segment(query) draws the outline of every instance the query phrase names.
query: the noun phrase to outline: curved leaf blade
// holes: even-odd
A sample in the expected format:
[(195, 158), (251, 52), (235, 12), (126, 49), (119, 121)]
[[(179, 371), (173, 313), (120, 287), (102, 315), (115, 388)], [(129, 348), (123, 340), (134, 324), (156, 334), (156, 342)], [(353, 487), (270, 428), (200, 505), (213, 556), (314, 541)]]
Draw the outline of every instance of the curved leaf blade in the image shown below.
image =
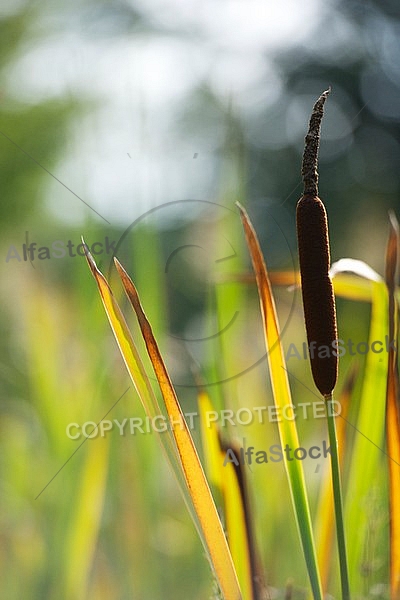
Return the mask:
[(144, 312), (135, 286), (119, 262), (114, 258), (118, 272), (127, 295), (137, 316), (138, 321), (146, 346), (165, 404), (171, 423), (171, 427), (184, 476), (203, 536), (204, 542), (225, 600), (241, 600), (242, 597), (228, 544), (203, 470), (192, 438), (186, 423), (173, 386), (168, 373), (150, 324)]

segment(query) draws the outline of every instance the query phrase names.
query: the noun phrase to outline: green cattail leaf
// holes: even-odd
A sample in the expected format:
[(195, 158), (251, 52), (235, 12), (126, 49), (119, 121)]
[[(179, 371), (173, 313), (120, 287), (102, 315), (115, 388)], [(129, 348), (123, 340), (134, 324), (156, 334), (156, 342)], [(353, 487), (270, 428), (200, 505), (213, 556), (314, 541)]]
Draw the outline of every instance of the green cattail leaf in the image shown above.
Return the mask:
[[(386, 392), (388, 365), (388, 356), (386, 352), (379, 353), (369, 352), (366, 358), (362, 389), (357, 418), (355, 425), (356, 429), (348, 478), (345, 502), (345, 523), (347, 532), (357, 532), (357, 535), (349, 535), (347, 547), (351, 587), (355, 593), (362, 593), (364, 586), (363, 570), (371, 568), (364, 561), (367, 555), (369, 522), (372, 516), (370, 509), (374, 496), (374, 485), (370, 483), (376, 481), (377, 474), (382, 472), (382, 461), (384, 448)], [(383, 344), (388, 333), (388, 295), (385, 283), (373, 281), (370, 331), (368, 340), (369, 346), (376, 340), (382, 340)], [(376, 487), (375, 492), (380, 492)]]
[[(287, 405), (293, 405), (292, 401), (287, 374), (285, 359), (281, 343), (280, 330), (273, 296), (267, 270), (256, 234), (244, 209), (239, 206), (247, 243), (256, 277), (264, 328), (265, 339), (274, 403), (279, 412)], [(284, 461), (284, 463), (293, 507), (313, 594), (315, 600), (322, 600), (322, 595), (320, 577), (317, 562), (307, 493), (303, 469), (301, 461)], [(300, 445), (295, 420), (282, 419), (278, 424), (278, 429), (282, 448), (287, 444), (294, 449)]]

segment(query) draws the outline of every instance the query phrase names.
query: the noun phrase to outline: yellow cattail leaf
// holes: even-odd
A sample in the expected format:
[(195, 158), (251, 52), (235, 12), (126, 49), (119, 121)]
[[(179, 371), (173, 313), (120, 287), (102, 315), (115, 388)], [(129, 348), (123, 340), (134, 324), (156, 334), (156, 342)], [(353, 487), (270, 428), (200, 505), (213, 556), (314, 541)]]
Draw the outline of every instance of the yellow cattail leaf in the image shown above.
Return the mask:
[(227, 449), (234, 451), (230, 444), (222, 448), (221, 441), (221, 433), (217, 423), (213, 421), (209, 422), (206, 415), (213, 413), (213, 406), (207, 393), (202, 388), (198, 394), (198, 400), (203, 450), (207, 474), (211, 483), (217, 488), (222, 496), (228, 542), (243, 595), (243, 600), (254, 600), (258, 597), (256, 587), (261, 584), (261, 578), (257, 566), (255, 542), (253, 534), (249, 502), (247, 496), (247, 488), (242, 465), (237, 458), (232, 462), (229, 456), (227, 458)]
[[(108, 283), (103, 275), (98, 269), (92, 256), (84, 244), (87, 261), (97, 284), (105, 311), (118, 346), (133, 384), (146, 413), (152, 419), (164, 416), (165, 411), (158, 401), (125, 319)], [(168, 435), (160, 435), (158, 438), (165, 452), (179, 484), (189, 510), (197, 526), (196, 517), (182, 474), (174, 440)]]
[[(365, 274), (356, 274), (347, 271), (343, 272), (336, 270), (331, 275), (335, 296), (358, 302), (371, 302), (372, 296), (372, 280), (365, 277)], [(300, 273), (296, 271), (273, 271), (268, 274), (272, 285), (286, 287), (291, 291), (296, 288), (299, 288), (301, 283), (300, 277)], [(225, 281), (234, 281), (245, 284), (251, 285), (255, 283), (254, 275), (249, 273), (230, 274), (220, 280)], [(400, 291), (398, 287), (396, 289), (396, 299), (400, 300)], [(337, 267), (342, 269), (342, 264)]]
[(345, 273), (336, 273), (332, 278), (335, 295), (346, 299), (358, 302), (372, 302), (372, 283), (370, 280), (364, 279), (358, 276)]
[(146, 346), (164, 401), (167, 413), (170, 419), (172, 432), (183, 474), (198, 521), (202, 533), (202, 537), (222, 593), (226, 600), (240, 600), (242, 597), (232, 559), (219, 516), (206, 479), (193, 441), (185, 420), (174, 389), (151, 328), (140, 302), (135, 286), (119, 262), (115, 260), (116, 266), (126, 293), (135, 311)]
[(109, 440), (106, 436), (91, 441), (86, 447), (87, 456), (80, 479), (78, 491), (72, 502), (76, 504), (76, 508), (73, 512), (65, 544), (65, 600), (83, 600), (88, 597), (88, 587), (91, 567), (95, 550), (105, 496), (108, 466), (109, 446)]
[(84, 245), (87, 260), (98, 287), (104, 308), (122, 356), (136, 390), (149, 416), (156, 416), (161, 414), (161, 409), (158, 403), (150, 382), (125, 319), (106, 279), (97, 267), (93, 257)]
[(213, 406), (208, 395), (203, 389), (198, 392), (198, 402), (200, 422), (200, 427), (203, 451), (205, 463), (206, 472), (209, 480), (219, 491), (222, 495), (223, 483), (223, 478), (225, 470), (223, 467), (223, 461), (221, 458), (221, 450), (219, 438), (219, 428), (216, 422), (212, 420), (209, 422), (207, 415), (213, 414)]
[[(238, 470), (241, 466), (236, 466), (231, 462), (225, 462), (222, 484), (222, 489), (224, 501), (226, 523), (229, 545), (243, 594), (243, 600), (255, 600), (256, 597), (254, 588), (256, 583), (252, 574), (252, 569), (249, 542), (249, 533), (246, 521), (246, 507), (244, 503), (243, 492), (241, 488), (238, 476)], [(222, 465), (226, 458), (225, 452), (220, 452), (220, 459)]]
[[(146, 330), (145, 344), (150, 344), (151, 351), (150, 355), (155, 365), (160, 387), (162, 391), (168, 415), (175, 423), (172, 429), (173, 437), (168, 435), (158, 436), (162, 441), (171, 465), (179, 482), (185, 499), (210, 560), (225, 600), (241, 600), (241, 594), (231, 556), (218, 514), (192, 440), (176, 397), (147, 320), (142, 310), (140, 323)], [(164, 413), (158, 403), (127, 324), (108, 283), (97, 267), (93, 258), (85, 245), (86, 258), (97, 283), (103, 305), (129, 374), (141, 401), (149, 416), (156, 416)], [(125, 274), (124, 282), (131, 292), (133, 284), (118, 263), (120, 275)]]

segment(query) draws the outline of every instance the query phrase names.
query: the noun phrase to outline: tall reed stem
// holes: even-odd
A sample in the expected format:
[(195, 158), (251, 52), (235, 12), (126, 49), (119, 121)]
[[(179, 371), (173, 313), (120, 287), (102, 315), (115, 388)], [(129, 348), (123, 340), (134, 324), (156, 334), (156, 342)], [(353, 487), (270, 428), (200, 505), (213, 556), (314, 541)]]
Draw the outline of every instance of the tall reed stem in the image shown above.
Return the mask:
[(325, 397), (326, 403), (330, 447), (331, 449), (331, 467), (333, 490), (336, 527), (339, 558), (342, 596), (342, 600), (350, 600), (350, 595), (348, 569), (346, 545), (344, 528), (343, 509), (339, 458), (334, 411), (332, 402), (334, 397), (331, 394)]

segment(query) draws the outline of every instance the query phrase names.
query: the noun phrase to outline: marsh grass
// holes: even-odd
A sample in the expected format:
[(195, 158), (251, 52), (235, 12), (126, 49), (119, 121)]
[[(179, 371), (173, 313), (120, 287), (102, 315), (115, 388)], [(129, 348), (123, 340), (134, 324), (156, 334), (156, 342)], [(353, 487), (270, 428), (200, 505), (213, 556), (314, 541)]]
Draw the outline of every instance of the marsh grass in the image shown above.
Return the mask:
[[(255, 539), (249, 528), (254, 517), (250, 516), (240, 486), (240, 478), (230, 464), (226, 471), (221, 465), (226, 448), (235, 446), (230, 434), (223, 434), (215, 428), (208, 431), (203, 419), (202, 433), (205, 463), (211, 487), (222, 501), (226, 534), (219, 524), (220, 543), (206, 531), (214, 508), (208, 485), (209, 505), (202, 487), (196, 490), (199, 475), (195, 474), (198, 467), (202, 471), (188, 428), (180, 442), (181, 428), (174, 427), (170, 456), (177, 472), (182, 471), (179, 481), (209, 555), (224, 598), (242, 598), (246, 600), (259, 600), (267, 590), (254, 584), (258, 578), (254, 565), (260, 565), (260, 559), (250, 559), (257, 556)], [(359, 509), (370, 498), (376, 479), (376, 471), (382, 463), (385, 452), (383, 445), (385, 421), (396, 436), (398, 430), (385, 419), (386, 391), (393, 388), (394, 365), (390, 377), (387, 361), (377, 360), (372, 354), (367, 356), (363, 384), (356, 415), (349, 410), (357, 376), (354, 367), (344, 386), (341, 397), (346, 410), (339, 418), (339, 434), (330, 431), (331, 445), (337, 441), (344, 466), (341, 472), (346, 472), (345, 500), (347, 523), (346, 530), (349, 543), (350, 587), (355, 590), (365, 588), (365, 556), (369, 532), (365, 511)], [(325, 477), (320, 492), (321, 501), (318, 516), (318, 535), (315, 541), (305, 475), (300, 461), (285, 462), (288, 491), (288, 507), (292, 504), (300, 541), (297, 551), (291, 551), (304, 559), (314, 599), (321, 598), (328, 590), (339, 596), (337, 580), (331, 579), (337, 568), (332, 553), (333, 544), (332, 529), (334, 503), (331, 485)], [(292, 403), (271, 286), (256, 236), (244, 209), (240, 208), (245, 234), (255, 270), (264, 322), (271, 384), (276, 406)], [(337, 266), (333, 281), (344, 297), (371, 302), (370, 342), (388, 336), (390, 320), (393, 334), (395, 296), (393, 284), (391, 307), (389, 312), (387, 287), (384, 282), (372, 280), (366, 288), (360, 281), (346, 288), (345, 282), (348, 277)], [(166, 403), (167, 414), (174, 414), (184, 422), (178, 401), (140, 304), (136, 290), (121, 266), (117, 263), (118, 270), (138, 319), (156, 375)], [(124, 326), (118, 331), (114, 321), (122, 322), (122, 316), (104, 279), (88, 255), (92, 271), (98, 283), (106, 309), (120, 346), (129, 345), (122, 351), (128, 366), (127, 352), (132, 352), (131, 345), (133, 341)], [(297, 448), (301, 442), (294, 421), (283, 420), (278, 425), (281, 444)], [(397, 542), (391, 531), (391, 598), (395, 597), (397, 582), (396, 576)], [(213, 405), (205, 390), (199, 392), (200, 413)], [(373, 568), (368, 574), (369, 586), (376, 576), (385, 581), (381, 564), (374, 575)], [(394, 236), (392, 226), (389, 263), (393, 272)], [(394, 408), (388, 391), (388, 418), (393, 416)], [(269, 585), (275, 584), (268, 576), (268, 558), (263, 576)], [(391, 511), (399, 500), (392, 492), (390, 498)], [(388, 453), (389, 471), (394, 458)], [(396, 486), (395, 470), (390, 489)], [(343, 548), (339, 539), (339, 562)], [(235, 576), (228, 575), (233, 564)], [(372, 415), (369, 408), (373, 402), (375, 409)], [(223, 552), (228, 557), (224, 566)], [(225, 534), (231, 550), (225, 544)], [(162, 410), (157, 401), (155, 408)], [(293, 282), (298, 278), (292, 274)], [(370, 594), (364, 590), (365, 598)], [(392, 527), (397, 526), (394, 518)]]
[[(1, 586), (4, 597), (42, 599), (111, 598), (204, 600), (219, 580), (208, 567), (208, 559), (188, 516), (193, 518), (200, 538), (204, 538), (181, 464), (176, 440), (163, 434), (160, 446), (153, 435), (121, 436), (115, 431), (88, 441), (70, 458), (80, 442), (67, 439), (64, 428), (71, 422), (99, 421), (126, 390), (130, 389), (109, 415), (118, 419), (145, 414), (132, 387), (106, 321), (97, 292), (83, 263), (69, 273), (68, 287), (37, 272), (17, 274), (5, 293), (12, 332), (10, 365), (3, 365), (4, 387), (13, 401), (6, 404), (1, 429), (3, 480), (2, 495)], [(315, 474), (315, 464), (304, 464), (303, 475), (298, 467), (280, 464), (245, 470), (254, 536), (249, 536), (236, 474), (218, 471), (216, 456), (222, 452), (218, 435), (212, 443), (203, 425), (201, 448), (197, 431), (193, 432), (195, 449), (204, 467), (227, 545), (219, 538), (231, 576), (225, 590), (239, 580), (243, 600), (257, 600), (250, 558), (252, 551), (271, 597), (300, 599), (328, 594), (341, 598), (331, 479), (325, 465)], [(396, 352), (354, 357), (343, 356), (336, 397), (347, 408), (336, 420), (342, 477), (351, 592), (356, 598), (399, 598), (400, 434)], [(272, 404), (288, 394), (285, 380), (263, 366), (227, 384), (207, 387), (207, 379), (220, 371), (234, 371), (244, 358), (265, 343), (259, 330), (261, 322), (254, 273), (248, 274), (244, 262), (227, 264), (216, 289), (216, 310), (222, 319), (233, 300), (245, 316), (233, 344), (224, 340), (210, 352), (203, 386), (214, 409)], [(341, 299), (337, 312), (341, 336), (358, 340), (368, 329), (370, 342), (393, 335), (397, 340), (398, 287), (394, 275), (398, 242), (396, 223), (392, 217), (386, 281), (338, 267), (332, 277), (336, 297)], [(134, 265), (137, 285), (162, 353), (168, 348), (164, 280), (154, 265), (163, 264), (162, 249), (155, 246), (150, 263)], [(247, 442), (263, 449), (279, 441), (279, 435), (295, 435), (292, 424), (268, 422), (220, 429), (224, 447)], [(292, 403), (315, 402), (309, 365), (300, 362), (289, 365)], [(279, 319), (282, 310), (278, 298), (293, 297), (287, 286), (299, 284), (299, 273), (270, 271), (269, 275)], [(160, 391), (148, 389), (149, 370), (139, 370), (136, 379), (150, 415), (167, 414)], [(300, 445), (312, 444), (327, 432), (325, 420), (297, 421), (297, 434)], [(139, 359), (146, 361), (138, 330), (124, 324), (119, 332), (137, 343)], [(178, 387), (176, 396), (183, 409), (192, 404), (201, 388), (191, 391)], [(287, 336), (304, 341), (302, 320), (295, 314)], [(158, 235), (155, 229), (142, 234), (143, 245)], [(357, 361), (358, 371), (347, 384), (348, 370)], [(34, 500), (65, 462), (70, 460), (41, 495)], [(178, 482), (171, 476), (161, 448), (169, 459)], [(229, 240), (231, 224), (218, 224)], [(123, 294), (116, 281), (113, 287), (118, 303)], [(177, 489), (182, 491), (188, 510), (186, 514)], [(28, 284), (29, 293), (14, 294)], [(300, 524), (296, 522), (302, 513), (308, 518)], [(351, 312), (351, 318), (344, 322), (344, 312)], [(238, 238), (237, 224), (231, 237)], [(270, 389), (279, 390), (274, 400)], [(289, 466), (295, 482), (291, 487)]]

